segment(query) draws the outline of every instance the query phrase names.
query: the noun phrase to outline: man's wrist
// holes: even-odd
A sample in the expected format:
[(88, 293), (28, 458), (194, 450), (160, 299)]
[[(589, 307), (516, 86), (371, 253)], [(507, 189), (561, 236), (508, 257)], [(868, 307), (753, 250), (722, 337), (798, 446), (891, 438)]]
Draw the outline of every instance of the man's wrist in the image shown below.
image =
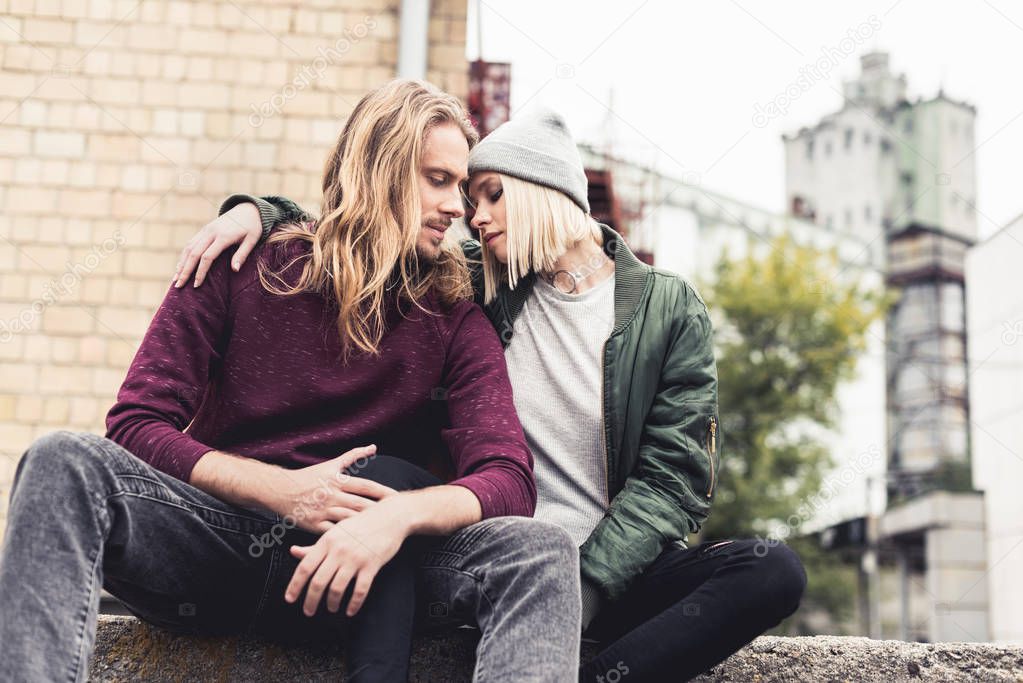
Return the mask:
[(385, 499), (381, 503), (389, 501), (395, 506), (390, 513), (397, 517), (408, 535), (441, 535), (448, 534), (482, 520), (482, 510), (478, 499), (472, 491), (460, 485), (439, 485), (417, 490), (403, 492)]
[(260, 507), (276, 511), (281, 493), (281, 478), (275, 475), (275, 471), (281, 469), (274, 465), (214, 450), (203, 455), (193, 469), (190, 484), (228, 502), (245, 507)]
[(406, 538), (414, 534), (422, 526), (423, 508), (418, 503), (410, 490), (392, 495), (377, 502), (375, 506), (381, 514), (385, 515), (392, 519)]
[(294, 510), (289, 508), (292, 503), (290, 484), (287, 469), (280, 466), (253, 460), (250, 463), (252, 472), (248, 487), (251, 505), (261, 507), (282, 514), (293, 514)]

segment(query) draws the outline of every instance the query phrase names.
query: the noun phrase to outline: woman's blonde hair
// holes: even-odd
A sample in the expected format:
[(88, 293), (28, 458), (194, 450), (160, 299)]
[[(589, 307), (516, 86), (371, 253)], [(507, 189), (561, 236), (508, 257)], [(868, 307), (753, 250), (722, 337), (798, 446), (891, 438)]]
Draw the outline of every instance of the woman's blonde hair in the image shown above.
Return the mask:
[(505, 236), (508, 261), (506, 265), (501, 263), (484, 243), (482, 247), (485, 303), (490, 303), (504, 284), (513, 290), (522, 277), (532, 272), (542, 272), (550, 270), (558, 258), (576, 242), (588, 237), (600, 240), (600, 229), (596, 221), (562, 192), (541, 185), (498, 173), (502, 185), (506, 211), (506, 231)]
[[(264, 287), (275, 294), (292, 295), (311, 291), (322, 295), (337, 308), (337, 328), (346, 360), (353, 350), (377, 354), (386, 328), (388, 293), (396, 290), (399, 305), (410, 304), (425, 310), (421, 300), (432, 291), (443, 306), (471, 297), (471, 284), (462, 250), (443, 248), (437, 260), (428, 263), (419, 258), (416, 248), (422, 220), (418, 179), (425, 135), (435, 126), (448, 123), (458, 124), (471, 149), (479, 138), (459, 100), (427, 83), (397, 79), (365, 95), (352, 111), (325, 166), (320, 219), (313, 224), (290, 226), (274, 234), (268, 243), (305, 242), (312, 248), (276, 271), (261, 262), (259, 276)], [(301, 274), (293, 285), (284, 280), (283, 273), (297, 263), (303, 263)]]

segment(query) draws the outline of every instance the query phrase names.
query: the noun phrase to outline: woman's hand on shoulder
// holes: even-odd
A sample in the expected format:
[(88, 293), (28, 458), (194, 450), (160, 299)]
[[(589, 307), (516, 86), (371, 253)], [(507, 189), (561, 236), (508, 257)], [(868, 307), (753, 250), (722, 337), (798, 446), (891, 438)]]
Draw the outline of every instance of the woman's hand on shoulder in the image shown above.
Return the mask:
[(236, 244), (240, 245), (236, 251), (232, 260), (232, 269), (238, 271), (262, 236), (262, 224), (259, 212), (256, 206), (249, 202), (242, 202), (204, 226), (186, 245), (180, 255), (172, 281), (175, 287), (181, 288), (195, 271), (194, 287), (201, 285), (214, 261), (227, 249)]

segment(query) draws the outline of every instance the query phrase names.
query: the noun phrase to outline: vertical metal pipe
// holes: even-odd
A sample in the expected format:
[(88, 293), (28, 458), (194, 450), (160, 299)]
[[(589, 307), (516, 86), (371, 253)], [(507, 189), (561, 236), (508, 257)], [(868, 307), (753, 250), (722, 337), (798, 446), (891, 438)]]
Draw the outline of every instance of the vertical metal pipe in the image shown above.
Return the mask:
[(426, 78), (427, 68), (429, 19), (430, 11), (430, 0), (401, 0), (400, 16), (397, 77), (421, 80)]

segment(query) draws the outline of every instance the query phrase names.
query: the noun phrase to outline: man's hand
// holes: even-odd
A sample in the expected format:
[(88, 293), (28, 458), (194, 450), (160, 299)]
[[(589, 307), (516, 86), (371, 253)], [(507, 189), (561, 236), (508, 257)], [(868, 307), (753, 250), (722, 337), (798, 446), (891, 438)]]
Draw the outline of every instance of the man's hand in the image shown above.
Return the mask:
[[(305, 586), (310, 583), (305, 606), (305, 614), (312, 615), (328, 586), (328, 608), (338, 609), (346, 588), (353, 578), (357, 582), (346, 614), (353, 616), (361, 606), (376, 574), (397, 552), (405, 538), (414, 534), (447, 535), (482, 519), (482, 506), (475, 494), (467, 488), (457, 485), (441, 485), (413, 491), (400, 492), (364, 479), (340, 477), (343, 484), (338, 493), (377, 499), (356, 512), (344, 505), (317, 502), (315, 493), (310, 497), (323, 513), (321, 521), (311, 528), (302, 524), (311, 518), (297, 520), (307, 530), (323, 533), (313, 546), (292, 546), (291, 553), (302, 559), (285, 593), (285, 600), (295, 602)], [(282, 482), (305, 482), (304, 477), (321, 486), (320, 474), (330, 475), (376, 453), (374, 445), (351, 450), (336, 459), (298, 470), (289, 470), (250, 459), (214, 451), (207, 452), (193, 467), (190, 483), (228, 502), (240, 505), (259, 505), (286, 514), (293, 514), (285, 505), (294, 499), (294, 493), (281, 495)], [(316, 491), (300, 485), (291, 490)], [(327, 485), (328, 492), (338, 487)], [(342, 519), (332, 521), (331, 514)]]
[(482, 510), (479, 500), (469, 489), (456, 485), (440, 485), (418, 490), (401, 492), (386, 498), (375, 505), (336, 524), (311, 546), (291, 546), (291, 553), (301, 560), (286, 590), (285, 601), (296, 602), (308, 583), (303, 612), (308, 616), (314, 615), (323, 594), (327, 590), (327, 609), (336, 612), (348, 585), (355, 579), (353, 591), (346, 613), (350, 617), (356, 614), (364, 602), (376, 574), (397, 552), (406, 537), (417, 534), (434, 535), (448, 534), (482, 520)]
[(293, 517), (297, 526), (311, 532), (320, 533), (326, 532), (337, 523), (371, 507), (381, 500), (397, 493), (394, 489), (358, 476), (359, 461), (375, 457), (376, 445), (355, 448), (336, 458), (314, 465), (294, 470), (280, 469), (280, 482), (267, 490), (267, 507), (280, 515)]
[(242, 202), (206, 225), (190, 240), (181, 253), (173, 280), (174, 286), (180, 288), (186, 283), (191, 273), (195, 270), (194, 287), (200, 286), (214, 261), (230, 246), (240, 244), (232, 260), (232, 270), (238, 271), (262, 235), (262, 226), (259, 211), (253, 203)]
[(405, 495), (400, 494), (341, 521), (326, 531), (313, 546), (291, 546), (292, 555), (301, 559), (285, 592), (285, 601), (295, 603), (308, 583), (303, 611), (306, 616), (314, 615), (325, 592), (327, 610), (337, 613), (349, 584), (354, 580), (353, 591), (345, 614), (351, 618), (359, 611), (367, 596), (375, 576), (384, 565), (393, 558), (411, 531), (406, 512)]
[(303, 468), (292, 470), (251, 459), (213, 450), (203, 455), (193, 468), (189, 483), (223, 500), (237, 505), (262, 507), (294, 519), (296, 525), (307, 531), (320, 534), (332, 527), (334, 523), (375, 505), (378, 501), (398, 493), (394, 489), (357, 476), (359, 459), (374, 457), (377, 448), (372, 445), (354, 449), (336, 458)]

